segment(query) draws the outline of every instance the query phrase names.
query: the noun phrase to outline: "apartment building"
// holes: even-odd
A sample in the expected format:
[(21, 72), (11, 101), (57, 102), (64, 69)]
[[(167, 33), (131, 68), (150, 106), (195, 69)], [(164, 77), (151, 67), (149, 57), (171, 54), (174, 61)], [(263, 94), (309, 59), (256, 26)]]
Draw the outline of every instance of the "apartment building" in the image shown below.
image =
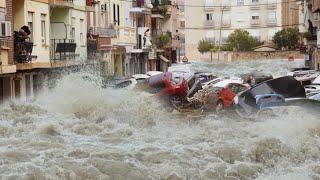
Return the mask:
[(320, 29), (319, 31), (320, 23), (320, 0), (302, 0), (304, 1), (300, 1), (303, 5), (303, 10), (304, 14), (302, 16), (303, 24), (310, 36), (306, 39), (306, 50), (305, 54), (306, 54), (305, 64), (306, 66), (312, 68), (310, 69), (320, 70), (320, 53), (318, 49), (320, 46)]
[[(57, 73), (63, 69), (82, 64), (87, 58), (86, 36), (87, 32), (86, 25), (86, 15), (88, 11), (93, 10), (84, 0), (79, 0), (75, 1), (71, 0), (6, 0), (0, 2), (0, 23), (1, 21), (0, 36), (1, 45), (0, 58), (1, 62), (0, 67), (0, 101), (16, 99), (25, 101), (34, 98), (38, 93), (42, 87), (50, 85), (50, 81)], [(31, 31), (28, 36), (21, 34), (23, 28), (24, 32)]]
[(8, 99), (11, 99), (13, 95), (12, 92), (12, 84), (14, 76), (14, 74), (16, 71), (16, 66), (14, 65), (13, 58), (13, 38), (11, 33), (12, 27), (12, 5), (11, 1), (1, 1), (0, 4), (0, 103)]
[(282, 0), (205, 0), (201, 1), (197, 0), (189, 0), (185, 5), (185, 34), (186, 40), (185, 46), (186, 56), (190, 59), (197, 59), (200, 55), (196, 48), (199, 41), (203, 39), (217, 45), (221, 44), (225, 44), (228, 37), (234, 30), (239, 28), (247, 30), (254, 37), (263, 42), (271, 41), (276, 32), (282, 29), (283, 25), (282, 10)]

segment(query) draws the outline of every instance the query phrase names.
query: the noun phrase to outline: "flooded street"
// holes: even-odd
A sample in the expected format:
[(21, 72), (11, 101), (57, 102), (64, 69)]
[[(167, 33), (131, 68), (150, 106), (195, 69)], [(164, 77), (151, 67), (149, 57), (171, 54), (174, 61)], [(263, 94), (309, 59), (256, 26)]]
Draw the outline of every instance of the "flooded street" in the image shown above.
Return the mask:
[[(304, 107), (287, 107), (281, 114), (256, 121), (226, 116), (209, 116), (200, 118), (195, 121), (177, 113), (167, 113), (158, 102), (147, 94), (129, 91), (97, 88), (98, 78), (93, 77), (89, 80), (83, 80), (83, 74), (72, 74), (64, 77), (54, 89), (42, 92), (36, 101), (31, 103), (11, 102), (0, 107), (0, 169), (1, 179), (138, 179), (166, 179), (170, 180), (191, 179), (219, 179), (223, 180), (250, 179), (281, 179), (286, 180), (299, 179), (320, 179), (320, 124), (319, 113), (305, 110)], [(254, 70), (260, 70), (278, 76), (285, 75), (291, 67), (303, 66), (302, 61), (289, 62), (285, 60), (276, 61), (248, 61), (229, 63), (192, 63), (193, 68), (198, 71), (209, 71), (217, 75), (234, 76)]]

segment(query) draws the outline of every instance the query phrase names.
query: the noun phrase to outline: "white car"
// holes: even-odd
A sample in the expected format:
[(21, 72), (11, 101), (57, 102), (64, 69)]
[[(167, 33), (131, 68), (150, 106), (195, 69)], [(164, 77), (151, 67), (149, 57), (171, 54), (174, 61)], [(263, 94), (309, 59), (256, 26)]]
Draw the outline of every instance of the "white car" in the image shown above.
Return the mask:
[(307, 97), (311, 97), (312, 96), (320, 93), (320, 76), (316, 77), (318, 78), (315, 78), (314, 82), (313, 80), (312, 83), (309, 85), (307, 85), (304, 87), (305, 91)]
[(202, 87), (203, 89), (213, 85), (223, 80), (223, 78), (217, 78), (213, 79), (203, 84)]
[(148, 71), (146, 74), (151, 77), (152, 76), (158, 75), (164, 73), (160, 71)]

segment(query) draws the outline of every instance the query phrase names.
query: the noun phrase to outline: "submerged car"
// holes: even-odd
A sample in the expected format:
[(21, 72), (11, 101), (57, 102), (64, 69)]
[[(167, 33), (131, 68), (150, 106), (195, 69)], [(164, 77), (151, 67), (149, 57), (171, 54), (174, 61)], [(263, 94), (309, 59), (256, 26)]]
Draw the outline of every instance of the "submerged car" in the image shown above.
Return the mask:
[(169, 105), (170, 107), (181, 106), (187, 101), (187, 97), (190, 97), (196, 93), (201, 88), (201, 84), (197, 77), (192, 74), (188, 73), (174, 72), (167, 72), (157, 75), (153, 76), (146, 80), (146, 82), (139, 88), (142, 90), (153, 94), (161, 100)]
[(250, 88), (251, 87), (247, 84), (243, 84), (243, 82), (239, 80), (231, 79), (224, 79), (209, 87), (207, 88), (210, 89), (206, 93), (204, 97), (204, 109), (207, 111), (221, 111), (222, 109), (226, 109), (231, 107), (234, 97), (238, 94)]
[(240, 116), (249, 117), (253, 116), (257, 114), (262, 110), (269, 108), (285, 105), (288, 101), (299, 99), (305, 99), (305, 92), (303, 86), (294, 78), (290, 76), (281, 77), (276, 79), (270, 80), (253, 87), (248, 90), (241, 93), (236, 97), (235, 96), (234, 102), (237, 112)]
[(200, 82), (202, 86), (209, 82), (210, 81), (214, 79), (217, 79), (218, 77), (213, 75), (212, 73), (200, 72), (196, 72), (195, 75), (200, 81)]
[(292, 76), (293, 77), (303, 85), (305, 86), (306, 85), (310, 85), (320, 74), (320, 72), (315, 70), (297, 70), (299, 71), (295, 71), (288, 73), (288, 76)]
[(309, 97), (313, 96), (317, 94), (320, 94), (320, 76), (319, 76), (309, 85), (307, 85), (303, 88), (305, 88), (306, 96)]
[(273, 79), (273, 76), (271, 74), (267, 74), (262, 72), (256, 71), (253, 72), (245, 74), (244, 73), (241, 77), (245, 83), (247, 83), (251, 85), (252, 86), (259, 84), (265, 81)]

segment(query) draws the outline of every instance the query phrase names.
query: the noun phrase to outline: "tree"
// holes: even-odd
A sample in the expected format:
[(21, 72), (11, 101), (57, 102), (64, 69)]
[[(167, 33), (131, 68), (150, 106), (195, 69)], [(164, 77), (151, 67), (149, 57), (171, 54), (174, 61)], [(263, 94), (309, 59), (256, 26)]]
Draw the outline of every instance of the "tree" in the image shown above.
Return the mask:
[(211, 53), (211, 62), (213, 59), (213, 52), (217, 52), (219, 48), (204, 40), (200, 40), (198, 44), (198, 51), (202, 54), (209, 52)]
[(227, 40), (227, 49), (231, 49), (237, 51), (250, 51), (259, 44), (259, 41), (254, 38), (254, 37), (250, 35), (248, 31), (240, 29), (236, 29), (232, 34), (230, 34)]
[(278, 49), (286, 49), (290, 50), (295, 49), (298, 43), (300, 34), (298, 28), (287, 28), (277, 32), (274, 36), (273, 38), (273, 42), (274, 42)]

